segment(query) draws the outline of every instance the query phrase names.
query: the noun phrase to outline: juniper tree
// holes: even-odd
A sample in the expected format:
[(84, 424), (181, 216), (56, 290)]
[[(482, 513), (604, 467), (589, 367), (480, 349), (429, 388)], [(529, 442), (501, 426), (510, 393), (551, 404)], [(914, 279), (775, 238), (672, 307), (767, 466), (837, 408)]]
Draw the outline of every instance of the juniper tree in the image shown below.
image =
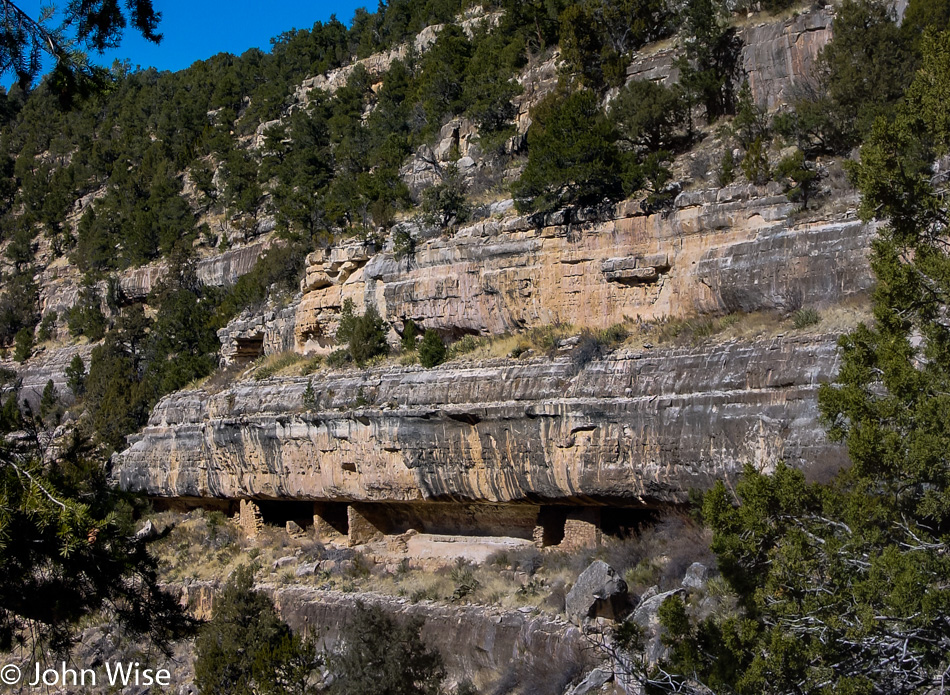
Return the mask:
[(873, 296), (873, 324), (861, 325), (841, 339), (842, 366), (836, 384), (822, 386), (818, 403), (831, 438), (846, 443), (851, 465), (830, 485), (809, 484), (802, 473), (781, 465), (771, 476), (746, 468), (733, 494), (721, 482), (705, 497), (702, 514), (714, 533), (713, 546), (720, 569), (739, 604), (734, 614), (695, 621), (683, 600), (671, 598), (661, 612), (671, 653), (666, 661), (633, 674), (655, 691), (765, 693), (930, 693), (943, 691), (950, 663), (950, 425), (950, 254), (946, 242), (949, 211), (942, 179), (934, 177), (933, 162), (950, 151), (950, 31), (923, 39), (923, 64), (893, 120), (878, 119), (851, 172), (862, 194), (861, 217), (881, 222), (870, 256), (877, 283)]

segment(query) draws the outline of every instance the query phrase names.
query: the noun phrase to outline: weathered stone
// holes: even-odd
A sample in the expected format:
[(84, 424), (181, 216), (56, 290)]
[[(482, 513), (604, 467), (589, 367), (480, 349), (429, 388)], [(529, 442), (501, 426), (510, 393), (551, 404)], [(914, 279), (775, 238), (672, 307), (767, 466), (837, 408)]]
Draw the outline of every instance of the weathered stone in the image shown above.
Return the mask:
[(626, 583), (614, 569), (601, 560), (597, 560), (590, 565), (579, 577), (566, 598), (565, 607), (568, 618), (578, 626), (588, 619), (601, 617), (615, 620), (624, 616), (629, 608), (629, 597)]
[(682, 588), (667, 592), (655, 594), (641, 601), (630, 617), (633, 622), (640, 626), (643, 630), (645, 648), (644, 653), (649, 663), (655, 663), (661, 659), (667, 650), (661, 640), (663, 629), (659, 621), (659, 608), (669, 598), (682, 592)]
[(294, 556), (285, 556), (275, 560), (272, 564), (273, 569), (278, 570), (296, 563), (298, 558)]
[(35, 410), (38, 405), (48, 381), (52, 380), (58, 393), (65, 403), (71, 404), (74, 398), (67, 384), (66, 370), (73, 358), (77, 355), (82, 359), (87, 372), (90, 366), (93, 344), (69, 346), (52, 350), (44, 350), (35, 354), (25, 364), (16, 364), (12, 359), (0, 361), (0, 366), (15, 372), (21, 381), (19, 397), (21, 403), (26, 402)]
[[(115, 458), (115, 471), (123, 488), (163, 497), (269, 498), (376, 502), (537, 503), (538, 498), (585, 506), (593, 501), (632, 506), (685, 501), (688, 489), (707, 487), (721, 477), (734, 475), (749, 461), (763, 471), (783, 460), (816, 476), (828, 475), (846, 461), (842, 448), (828, 442), (818, 419), (816, 396), (819, 384), (834, 377), (837, 367), (837, 336), (786, 338), (660, 350), (622, 351), (579, 369), (569, 356), (515, 362), (507, 360), (426, 370), (416, 367), (325, 373), (311, 382), (317, 407), (304, 411), (305, 377), (236, 384), (218, 393), (184, 391), (165, 397), (156, 406), (144, 431), (130, 438), (131, 446)], [(353, 411), (352, 404), (360, 390), (370, 404)], [(526, 514), (524, 537), (530, 539), (536, 522)]]
[(305, 530), (298, 524), (294, 520), (290, 520), (286, 522), (285, 528), (288, 534), (294, 537), (299, 537), (305, 535)]
[(447, 238), (440, 237), (418, 244), (411, 262), (395, 259), (390, 251), (370, 255), (347, 277), (335, 276), (327, 258), (311, 258), (295, 320), (296, 350), (333, 350), (337, 320), (344, 300), (351, 299), (357, 307), (375, 305), (382, 317), (397, 326), (407, 319), (445, 335), (498, 334), (561, 322), (579, 327), (602, 328), (637, 316), (644, 320), (692, 316), (699, 313), (786, 309), (793, 295), (817, 307), (868, 291), (872, 282), (867, 253), (874, 229), (847, 214), (803, 222), (789, 220), (796, 207), (777, 187), (759, 188), (742, 183), (725, 188), (683, 192), (670, 214), (643, 215), (619, 206), (614, 219), (567, 226), (552, 219), (539, 228), (526, 218), (484, 219)]
[(277, 354), (294, 348), (295, 306), (279, 308), (270, 307), (254, 310), (246, 310), (217, 332), (221, 346), (220, 353), (220, 362), (222, 366), (246, 363), (264, 355)]
[[(790, 102), (795, 95), (795, 90), (813, 82), (816, 59), (820, 50), (831, 40), (833, 12), (828, 9), (807, 9), (787, 20), (766, 22), (740, 29), (737, 37), (743, 42), (740, 59), (744, 74), (748, 80), (755, 100), (771, 111)], [(679, 79), (679, 70), (675, 64), (678, 53), (676, 48), (662, 47), (658, 49), (649, 46), (634, 57), (627, 69), (628, 80), (646, 80), (664, 83), (676, 83)]]
[(151, 520), (147, 520), (143, 526), (136, 533), (134, 538), (139, 541), (148, 541), (152, 540), (158, 536), (158, 532)]
[(685, 588), (701, 589), (704, 588), (708, 579), (709, 571), (702, 563), (694, 562), (688, 567), (681, 585)]
[(311, 563), (302, 563), (298, 565), (295, 571), (295, 577), (305, 577), (315, 575), (320, 569), (320, 562), (313, 562)]
[(604, 685), (612, 681), (614, 677), (611, 671), (601, 668), (596, 668), (589, 673), (583, 681), (569, 691), (568, 695), (589, 695), (593, 693), (601, 691)]

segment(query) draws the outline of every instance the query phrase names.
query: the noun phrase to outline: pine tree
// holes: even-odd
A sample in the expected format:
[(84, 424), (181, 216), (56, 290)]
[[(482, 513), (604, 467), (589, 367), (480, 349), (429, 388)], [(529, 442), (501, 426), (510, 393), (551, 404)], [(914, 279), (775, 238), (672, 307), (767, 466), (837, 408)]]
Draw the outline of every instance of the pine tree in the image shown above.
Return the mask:
[(597, 95), (590, 91), (582, 90), (568, 94), (558, 91), (547, 97), (532, 112), (533, 121), (528, 132), (529, 161), (513, 190), (519, 209), (549, 212), (559, 208), (599, 204), (620, 199), (624, 196), (622, 155), (617, 147), (618, 134), (613, 124), (601, 110)]
[(675, 685), (678, 692), (797, 693), (832, 692), (883, 694), (940, 692), (950, 665), (950, 419), (950, 322), (950, 256), (945, 241), (950, 210), (941, 180), (934, 177), (933, 162), (950, 151), (950, 31), (923, 39), (924, 62), (894, 119), (879, 119), (852, 172), (862, 195), (861, 215), (880, 222), (870, 258), (878, 282), (873, 295), (874, 324), (862, 325), (841, 339), (842, 365), (836, 384), (822, 386), (818, 403), (831, 437), (846, 443), (851, 463), (831, 485), (808, 484), (802, 473), (782, 465), (770, 476), (747, 467), (733, 492), (720, 482), (704, 499), (703, 518), (714, 532), (713, 545), (719, 567), (740, 606), (732, 615), (695, 620), (681, 598), (670, 599), (661, 612), (670, 657), (657, 667), (638, 670), (634, 675), (654, 689)]
[(335, 678), (328, 695), (348, 695), (353, 692), (365, 695), (437, 695), (445, 676), (443, 661), (438, 650), (430, 649), (420, 637), (421, 621), (415, 620), (400, 625), (380, 608), (357, 603), (353, 618), (342, 631), (339, 649), (328, 659), (328, 668)]
[(85, 392), (86, 372), (85, 365), (80, 355), (76, 353), (71, 360), (65, 371), (68, 386), (76, 398), (82, 397)]
[(215, 600), (213, 618), (202, 628), (196, 641), (195, 682), (201, 695), (227, 693), (231, 695), (306, 695), (317, 691), (309, 681), (320, 662), (313, 645), (300, 640), (279, 617), (271, 600), (253, 588), (254, 570), (249, 566), (241, 566), (234, 572)]
[(418, 348), (418, 354), (420, 363), (427, 368), (431, 368), (443, 362), (445, 358), (446, 352), (445, 345), (440, 335), (435, 330), (427, 329)]

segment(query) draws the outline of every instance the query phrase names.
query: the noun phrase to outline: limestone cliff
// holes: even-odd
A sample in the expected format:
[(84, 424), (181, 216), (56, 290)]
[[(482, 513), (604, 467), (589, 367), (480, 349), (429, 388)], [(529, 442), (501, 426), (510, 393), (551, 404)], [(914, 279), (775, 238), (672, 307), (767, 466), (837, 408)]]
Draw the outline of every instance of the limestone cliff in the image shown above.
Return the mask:
[(554, 215), (540, 225), (525, 217), (489, 219), (466, 228), (451, 237), (429, 240), (412, 258), (396, 259), (393, 254), (358, 245), (311, 254), (295, 325), (295, 349), (302, 352), (330, 350), (341, 303), (349, 297), (359, 306), (372, 304), (397, 327), (408, 319), (449, 336), (498, 333), (553, 323), (600, 327), (638, 317), (644, 320), (709, 313), (787, 308), (793, 303), (826, 304), (867, 290), (872, 282), (866, 254), (872, 231), (846, 210), (797, 223), (789, 219), (796, 207), (777, 188), (739, 184), (725, 188), (688, 191), (677, 197), (673, 211), (644, 216), (636, 203), (623, 204), (608, 221), (562, 224)]
[(837, 363), (834, 335), (822, 339), (792, 338), (668, 350), (625, 351), (585, 365), (566, 357), (442, 366), (428, 371), (417, 367), (330, 373), (313, 383), (317, 407), (307, 411), (302, 398), (308, 379), (279, 379), (237, 384), (220, 393), (181, 392), (161, 400), (147, 427), (115, 461), (122, 487), (162, 497), (205, 497), (397, 502), (447, 501), (485, 503), (602, 503), (640, 505), (684, 501), (687, 491), (732, 474), (746, 462), (768, 469), (781, 459), (819, 475), (842, 464), (842, 452), (826, 442), (817, 423), (815, 395), (818, 384), (833, 377)]

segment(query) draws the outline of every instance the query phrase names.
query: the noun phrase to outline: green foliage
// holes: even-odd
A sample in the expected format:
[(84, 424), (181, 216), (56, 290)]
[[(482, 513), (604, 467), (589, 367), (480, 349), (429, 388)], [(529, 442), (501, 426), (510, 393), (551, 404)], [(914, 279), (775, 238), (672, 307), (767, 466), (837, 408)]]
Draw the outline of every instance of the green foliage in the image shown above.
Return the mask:
[(942, 191), (933, 187), (931, 162), (950, 150), (946, 95), (950, 85), (946, 69), (950, 62), (950, 32), (926, 39), (923, 66), (908, 91), (905, 104), (893, 122), (878, 121), (852, 173), (862, 194), (861, 217), (884, 222), (872, 247), (871, 262), (877, 281), (873, 296), (875, 325), (860, 327), (842, 339), (843, 363), (837, 387), (824, 387), (819, 401), (833, 437), (847, 442), (855, 474), (885, 487), (900, 510), (923, 523), (944, 530), (950, 519), (950, 468), (944, 464), (950, 433), (946, 419), (937, 414), (948, 406), (946, 385), (950, 384), (950, 330), (941, 318), (950, 302), (950, 259), (942, 240), (948, 206)]
[(888, 111), (890, 107), (901, 95), (909, 83), (912, 61), (902, 40), (893, 13), (885, 3), (874, 0), (848, 0), (841, 5), (836, 16), (834, 40), (821, 51), (819, 61), (827, 76), (825, 84), (833, 110), (829, 117), (843, 120), (845, 131), (856, 136), (867, 133), (876, 118)]
[(607, 201), (619, 200), (624, 195), (622, 175), (623, 158), (617, 144), (618, 135), (613, 123), (602, 113), (596, 94), (586, 89), (566, 94), (560, 90), (545, 98), (532, 112), (533, 121), (527, 133), (529, 158), (521, 177), (512, 187), (519, 209), (548, 212), (567, 206), (597, 205)]
[(418, 348), (418, 353), (420, 364), (427, 368), (431, 368), (441, 363), (445, 360), (446, 352), (446, 347), (440, 335), (435, 330), (427, 329)]
[(500, 0), (495, 4), (505, 11), (498, 30), (506, 35), (520, 37), (527, 49), (533, 52), (539, 52), (557, 43), (559, 39), (560, 15), (570, 3), (568, 0)]
[(340, 648), (328, 657), (328, 668), (335, 678), (327, 693), (331, 695), (348, 695), (353, 692), (365, 695), (438, 695), (445, 675), (442, 658), (438, 651), (427, 647), (420, 636), (421, 620), (413, 620), (400, 624), (380, 608), (357, 603), (352, 619), (341, 631)]
[(803, 210), (807, 208), (808, 201), (811, 196), (820, 174), (807, 163), (801, 150), (796, 150), (793, 154), (789, 155), (781, 160), (776, 169), (776, 176), (784, 182), (786, 195), (794, 202), (801, 201)]
[(649, 42), (667, 35), (672, 27), (670, 16), (662, 2), (655, 0), (588, 0), (584, 2), (569, 4), (560, 15), (560, 49), (569, 71), (580, 77), (584, 84), (593, 88), (622, 85), (626, 77), (626, 68), (631, 52)]
[(743, 148), (748, 149), (759, 139), (765, 140), (769, 138), (768, 116), (765, 108), (759, 105), (754, 101), (750, 86), (746, 79), (739, 91), (735, 117), (732, 124), (732, 130)]
[(418, 334), (418, 328), (414, 322), (410, 319), (406, 319), (401, 337), (401, 342), (403, 350), (408, 351), (416, 351)]
[(727, 147), (720, 164), (717, 174), (718, 183), (720, 187), (724, 187), (732, 183), (735, 179), (735, 174), (736, 164), (732, 149)]
[(83, 396), (85, 392), (87, 374), (84, 362), (79, 354), (75, 354), (66, 369), (65, 372), (67, 386), (71, 390), (75, 397), (79, 398)]
[(85, 385), (85, 405), (97, 441), (117, 450), (124, 446), (126, 435), (136, 430), (145, 422), (150, 408), (162, 395), (181, 388), (193, 380), (210, 374), (217, 364), (216, 355), (219, 346), (215, 330), (214, 314), (216, 294), (205, 289), (197, 279), (191, 262), (177, 255), (169, 265), (168, 273), (149, 296), (149, 303), (157, 309), (153, 320), (147, 317), (140, 303), (123, 310), (101, 344), (93, 350)]
[(745, 154), (740, 166), (747, 180), (751, 183), (758, 185), (763, 185), (771, 179), (771, 172), (767, 152), (767, 145), (763, 138), (758, 137), (750, 145)]
[(911, 0), (907, 5), (901, 21), (901, 31), (905, 40), (913, 49), (915, 54), (919, 55), (925, 52), (923, 45), (923, 40), (929, 30), (940, 32), (950, 25), (950, 3), (946, 0)]
[(86, 381), (86, 411), (90, 417), (92, 427), (98, 441), (114, 449), (124, 448), (125, 435), (138, 429), (146, 420), (150, 403), (147, 386), (142, 379), (147, 331), (151, 325), (139, 304), (126, 310), (118, 317), (115, 327), (107, 335), (104, 342), (92, 351), (89, 371)]
[[(105, 81), (106, 71), (89, 63), (86, 54), (77, 49), (94, 50), (101, 54), (108, 48), (117, 48), (129, 20), (144, 39), (158, 44), (163, 36), (156, 32), (161, 14), (155, 11), (150, 0), (131, 0), (122, 9), (117, 2), (103, 5), (73, 2), (67, 3), (60, 14), (45, 6), (38, 17), (30, 17), (11, 2), (3, 2), (0, 11), (4, 24), (12, 29), (3, 32), (0, 42), (0, 64), (5, 72), (10, 71), (15, 74), (21, 87), (29, 87), (43, 68), (42, 54), (45, 53), (57, 61), (48, 81), (66, 103), (76, 95), (84, 95)], [(58, 26), (52, 22), (62, 20)]]
[(241, 276), (232, 287), (228, 288), (218, 300), (214, 320), (215, 326), (221, 327), (245, 308), (258, 306), (263, 303), (270, 293), (279, 293), (292, 294), (298, 290), (308, 246), (298, 241), (284, 244), (277, 244), (266, 250), (250, 272)]
[(15, 344), (14, 359), (18, 362), (24, 362), (31, 356), (34, 344), (34, 332), (32, 328), (28, 327), (24, 327), (18, 331), (15, 337)]
[(890, 112), (910, 82), (915, 62), (905, 34), (897, 25), (892, 11), (888, 5), (878, 0), (847, 0), (836, 10), (834, 39), (822, 49), (818, 59), (818, 80), (811, 94), (796, 101), (794, 113), (779, 120), (777, 124), (781, 133), (794, 142), (807, 153), (846, 153), (868, 134), (875, 119)]
[(694, 0), (685, 4), (683, 12), (681, 34), (685, 50), (676, 65), (682, 70), (680, 80), (690, 120), (693, 108), (696, 104), (703, 108), (707, 122), (714, 122), (717, 118), (733, 111), (736, 97), (736, 82), (740, 72), (740, 61), (741, 41), (730, 22), (725, 6), (718, 0)]
[(423, 221), (442, 229), (447, 227), (465, 223), (469, 218), (471, 211), (471, 207), (467, 202), (465, 196), (466, 188), (464, 180), (455, 164), (449, 164), (443, 172), (441, 182), (423, 191), (422, 200)]
[[(19, 440), (15, 451), (7, 440), (0, 447), (0, 574), (0, 649), (8, 651), (17, 643), (28, 649), (48, 649), (55, 654), (66, 654), (81, 619), (95, 613), (106, 617), (133, 634), (151, 635), (162, 648), (185, 635), (191, 623), (171, 596), (164, 593), (158, 584), (157, 565), (143, 543), (133, 539), (129, 506), (109, 483), (107, 462), (90, 455), (87, 444), (75, 436), (63, 440), (63, 446), (41, 451), (38, 441)], [(15, 424), (33, 431), (41, 425), (28, 416), (17, 415)], [(2, 419), (10, 423), (7, 412), (16, 394), (7, 399)]]
[(53, 427), (58, 424), (62, 412), (58, 392), (52, 379), (50, 379), (44, 388), (39, 405), (39, 411), (40, 419), (49, 426)]
[(83, 286), (80, 292), (77, 303), (70, 308), (67, 313), (67, 321), (71, 336), (85, 335), (91, 342), (97, 342), (103, 338), (108, 327), (107, 319), (101, 308), (101, 299), (96, 285), (88, 280)]
[[(950, 329), (942, 319), (950, 302), (950, 259), (943, 238), (948, 213), (945, 198), (933, 183), (932, 162), (950, 150), (946, 95), (950, 82), (950, 32), (924, 39), (922, 66), (892, 121), (878, 119), (851, 172), (862, 194), (861, 216), (881, 221), (870, 259), (878, 281), (873, 296), (874, 325), (862, 325), (841, 339), (842, 364), (836, 384), (822, 386), (818, 404), (831, 438), (846, 443), (851, 465), (829, 485), (807, 483), (803, 473), (781, 464), (768, 476), (747, 466), (733, 492), (720, 483), (705, 497), (702, 516), (711, 529), (719, 569), (739, 600), (738, 612), (696, 620), (682, 602), (665, 605), (661, 613), (671, 653), (661, 668), (686, 692), (697, 684), (715, 691), (743, 693), (832, 692), (861, 693), (925, 693), (940, 689), (947, 670), (950, 641), (947, 534), (950, 529), (950, 468), (947, 464), (950, 430), (945, 414), (950, 408)], [(659, 687), (658, 670), (639, 674), (648, 685)]]
[(362, 315), (356, 315), (354, 305), (351, 299), (346, 299), (342, 307), (338, 329), (336, 335), (337, 343), (347, 343), (347, 354), (361, 368), (370, 358), (388, 353), (388, 345), (386, 341), (386, 325), (373, 306), (368, 307)]
[(58, 318), (58, 314), (54, 311), (45, 313), (40, 323), (38, 334), (38, 340), (41, 342), (46, 342), (52, 339), (55, 329), (56, 322)]
[(821, 316), (817, 310), (810, 308), (802, 308), (794, 312), (792, 316), (793, 324), (797, 329), (802, 329), (810, 326), (819, 324), (821, 321)]
[(653, 151), (666, 150), (673, 146), (673, 137), (676, 130), (684, 121), (683, 105), (680, 95), (673, 89), (651, 81), (641, 80), (634, 80), (620, 90), (615, 100), (611, 103), (610, 118), (615, 124), (620, 138), (634, 148), (640, 150)]
[(3, 279), (3, 287), (0, 291), (0, 344), (7, 345), (14, 341), (16, 335), (25, 328), (33, 329), (39, 319), (38, 313), (38, 289), (33, 279), (33, 273), (32, 268)]
[(477, 33), (473, 38), (474, 48), (463, 86), (463, 100), (465, 104), (465, 114), (478, 126), (482, 143), (498, 141), (502, 136), (514, 134), (513, 121), (518, 111), (511, 101), (523, 92), (522, 87), (513, 77), (515, 71), (523, 65), (524, 42), (496, 31), (490, 32), (486, 28), (484, 33)]
[(316, 409), (318, 405), (317, 396), (313, 386), (312, 378), (308, 380), (307, 385), (303, 395), (303, 400), (304, 408), (308, 410), (312, 410)]
[(171, 261), (168, 273), (150, 294), (149, 303), (159, 306), (147, 340), (145, 356), (145, 379), (154, 401), (161, 395), (180, 389), (193, 380), (209, 375), (217, 365), (216, 355), (219, 345), (213, 322), (214, 310), (213, 296), (206, 292), (197, 277), (192, 262), (175, 256)]
[(279, 618), (272, 602), (267, 596), (253, 589), (253, 567), (243, 566), (235, 571), (216, 598), (212, 619), (202, 627), (196, 640), (195, 681), (200, 694), (256, 695), (304, 695), (317, 692), (310, 675), (321, 665), (315, 648), (291, 633), (287, 625)]

